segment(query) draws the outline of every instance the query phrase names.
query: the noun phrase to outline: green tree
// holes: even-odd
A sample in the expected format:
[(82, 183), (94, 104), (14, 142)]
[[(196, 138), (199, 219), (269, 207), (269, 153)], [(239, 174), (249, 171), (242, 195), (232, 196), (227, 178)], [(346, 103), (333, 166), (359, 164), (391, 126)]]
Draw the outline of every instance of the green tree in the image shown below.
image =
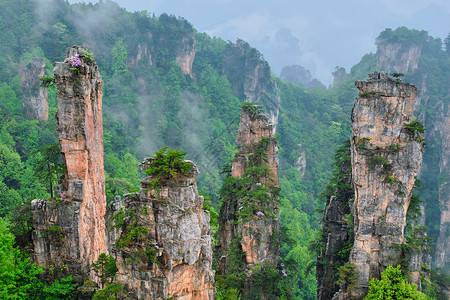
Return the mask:
[(403, 275), (401, 270), (401, 266), (399, 264), (395, 269), (391, 264), (384, 270), (381, 275), (381, 280), (376, 279), (372, 279), (369, 283), (369, 291), (368, 295), (363, 299), (368, 300), (382, 300), (395, 299), (400, 300), (405, 299), (423, 300), (427, 299), (425, 295), (417, 290), (417, 286), (414, 284), (409, 284), (406, 279)]
[(105, 253), (101, 253), (98, 258), (92, 265), (92, 269), (96, 274), (96, 276), (100, 278), (102, 286), (102, 287), (107, 283), (109, 278), (109, 283), (113, 283), (115, 276), (118, 271), (114, 258), (110, 255), (106, 255)]
[(128, 54), (127, 55), (127, 50), (122, 38), (119, 38), (114, 46), (111, 50), (113, 59), (112, 60), (112, 64), (111, 69), (112, 73), (118, 72), (122, 72), (126, 71), (127, 67), (126, 66), (126, 62)]
[(42, 287), (42, 283), (38, 280), (37, 275), (42, 273), (43, 270), (30, 263), (29, 258), (14, 247), (15, 240), (14, 235), (8, 232), (8, 228), (6, 222), (2, 219), (0, 219), (0, 255), (1, 259), (0, 266), (0, 299), (37, 299), (32, 297), (32, 295), (36, 295), (38, 290)]
[(44, 182), (48, 183), (50, 195), (53, 197), (53, 187), (55, 182), (60, 183), (62, 182), (62, 176), (64, 172), (64, 165), (62, 162), (62, 158), (57, 144), (53, 144), (51, 145), (43, 146), (31, 152), (38, 157), (36, 164), (34, 168), (34, 174)]
[(162, 179), (167, 180), (176, 177), (180, 175), (187, 175), (192, 166), (191, 164), (184, 161), (185, 153), (178, 150), (171, 149), (166, 146), (152, 156), (153, 159), (149, 162), (148, 167), (145, 171), (147, 175), (156, 177), (158, 180)]

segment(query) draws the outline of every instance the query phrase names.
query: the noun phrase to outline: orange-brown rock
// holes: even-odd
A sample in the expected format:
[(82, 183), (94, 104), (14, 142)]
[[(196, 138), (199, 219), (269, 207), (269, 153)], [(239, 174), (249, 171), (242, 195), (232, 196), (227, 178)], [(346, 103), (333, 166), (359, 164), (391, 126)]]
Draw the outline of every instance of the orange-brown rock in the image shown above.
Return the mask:
[(196, 50), (196, 42), (194, 37), (192, 36), (185, 36), (187, 37), (183, 37), (182, 42), (181, 40), (180, 46), (177, 50), (175, 61), (179, 64), (184, 74), (193, 77), (192, 70), (192, 66), (195, 58)]
[(422, 44), (420, 43), (408, 45), (405, 45), (401, 43), (395, 43), (389, 42), (387, 43), (381, 40), (377, 40), (377, 68), (384, 71), (389, 72), (393, 72), (406, 73), (415, 71), (418, 67), (419, 63), (419, 59), (422, 51)]
[[(194, 178), (198, 173), (197, 167), (191, 162), (192, 168), (189, 175), (167, 180), (160, 180), (161, 185), (158, 189), (149, 184), (156, 179), (148, 177), (141, 182), (141, 192), (125, 195), (123, 201), (117, 199), (113, 204), (111, 210), (112, 215), (124, 214), (127, 229), (117, 228), (110, 233), (109, 242), (110, 251), (116, 259), (119, 270), (116, 277), (117, 281), (122, 282), (129, 293), (135, 299), (192, 299), (209, 300), (215, 298), (214, 275), (212, 268), (212, 233), (209, 213), (203, 209), (203, 197), (198, 195), (196, 183)], [(131, 241), (127, 240), (127, 235), (129, 231), (138, 228), (144, 234)], [(110, 222), (110, 227), (116, 224), (114, 218)], [(145, 170), (148, 159), (142, 164)]]
[(406, 215), (410, 202), (411, 195), (416, 176), (422, 164), (423, 140), (423, 132), (410, 130), (405, 127), (413, 121), (414, 107), (418, 90), (414, 85), (405, 83), (389, 78), (387, 73), (374, 73), (369, 75), (369, 81), (359, 81), (355, 83), (361, 94), (355, 103), (352, 113), (352, 137), (351, 141), (352, 159), (352, 179), (355, 190), (354, 211), (354, 223), (355, 241), (350, 257), (350, 263), (356, 264), (357, 276), (357, 284), (351, 295), (355, 297), (362, 297), (367, 293), (369, 280), (373, 278), (379, 278), (382, 271), (390, 264), (397, 265), (404, 254), (398, 245), (405, 243), (404, 232), (406, 221)]
[(48, 121), (48, 115), (47, 89), (40, 86), (40, 82), (39, 78), (44, 76), (45, 62), (43, 58), (39, 58), (33, 57), (30, 63), (26, 65), (22, 62), (19, 67), (19, 72), (21, 76), (21, 80), (20, 84), (23, 92), (22, 97), (22, 101), (24, 117), (31, 120), (39, 120)]
[[(258, 106), (249, 105), (242, 108), (238, 135), (237, 139), (238, 145), (238, 152), (235, 156), (232, 165), (231, 176), (243, 180), (250, 175), (245, 172), (259, 166), (253, 162), (260, 151), (265, 158), (261, 165), (267, 167), (268, 172), (264, 174), (252, 175), (257, 177), (255, 181), (248, 182), (246, 187), (249, 191), (263, 189), (268, 196), (264, 201), (252, 198), (251, 193), (244, 197), (231, 195), (230, 199), (225, 199), (220, 212), (219, 227), (219, 243), (217, 247), (218, 270), (222, 274), (228, 274), (227, 266), (228, 254), (232, 245), (237, 243), (245, 256), (245, 264), (249, 270), (247, 286), (251, 286), (251, 270), (265, 265), (276, 269), (279, 246), (279, 217), (277, 188), (278, 184), (278, 162), (276, 156), (278, 149), (277, 143), (273, 136), (273, 129), (266, 116), (258, 112)], [(261, 295), (262, 300), (265, 296)]]
[[(67, 56), (64, 62), (56, 62), (54, 69), (55, 81), (58, 91), (57, 129), (63, 161), (67, 169), (65, 173), (60, 204), (52, 200), (42, 205), (35, 201), (33, 205), (35, 222), (39, 223), (35, 233), (35, 245), (36, 259), (39, 264), (46, 267), (68, 265), (71, 271), (82, 276), (86, 280), (96, 280), (88, 268), (97, 258), (100, 253), (106, 252), (105, 225), (105, 209), (106, 205), (105, 190), (105, 179), (103, 163), (102, 91), (103, 82), (95, 62), (85, 58), (85, 48), (75, 46), (67, 49)], [(61, 238), (57, 245), (45, 237), (45, 231), (52, 227), (58, 229)], [(85, 65), (77, 71), (72, 68), (69, 58), (78, 54)]]

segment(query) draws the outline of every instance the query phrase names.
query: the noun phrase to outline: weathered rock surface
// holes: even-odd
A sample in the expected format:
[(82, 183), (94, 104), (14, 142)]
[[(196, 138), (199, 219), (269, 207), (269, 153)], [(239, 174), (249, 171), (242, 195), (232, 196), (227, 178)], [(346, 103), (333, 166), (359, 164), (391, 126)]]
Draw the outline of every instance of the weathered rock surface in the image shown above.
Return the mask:
[(192, 66), (195, 58), (196, 50), (196, 42), (194, 37), (192, 36), (187, 36), (182, 39), (181, 43), (181, 47), (177, 49), (176, 58), (175, 57), (176, 62), (180, 65), (182, 70), (184, 74), (189, 75), (193, 78), (192, 70)]
[(391, 72), (406, 73), (415, 71), (418, 67), (420, 57), (422, 49), (422, 44), (413, 44), (406, 46), (400, 43), (386, 43), (377, 39), (377, 68), (387, 72)]
[[(275, 268), (277, 264), (279, 245), (279, 224), (278, 195), (268, 193), (269, 199), (263, 203), (259, 203), (257, 199), (231, 199), (224, 200), (220, 213), (219, 228), (219, 243), (217, 247), (218, 259), (218, 268), (221, 274), (227, 274), (227, 266), (228, 253), (233, 242), (237, 242), (245, 255), (245, 263), (249, 271), (257, 265), (262, 266), (266, 265)], [(259, 187), (278, 188), (278, 162), (276, 156), (278, 149), (277, 143), (273, 138), (273, 129), (266, 116), (258, 113), (256, 105), (251, 108), (242, 107), (238, 136), (237, 140), (238, 144), (238, 151), (233, 160), (231, 175), (236, 178), (242, 178), (248, 168), (252, 167), (251, 162), (260, 143), (265, 141), (264, 152), (266, 158), (264, 164), (270, 171), (264, 176), (258, 176), (255, 186), (247, 187), (252, 190)], [(246, 211), (246, 215), (242, 215), (241, 211)], [(251, 281), (246, 283), (251, 285)]]
[[(108, 244), (110, 251), (115, 258), (119, 269), (115, 280), (123, 283), (131, 296), (136, 299), (215, 299), (214, 274), (212, 267), (212, 232), (209, 213), (203, 209), (203, 197), (198, 195), (196, 183), (194, 178), (198, 173), (197, 167), (192, 163), (192, 169), (188, 176), (176, 178), (169, 180), (160, 180), (161, 184), (159, 189), (151, 187), (151, 182), (156, 179), (148, 177), (141, 182), (141, 192), (125, 195), (123, 201), (117, 200), (112, 204), (109, 217), (122, 213), (125, 217), (126, 229), (116, 228), (109, 233)], [(142, 233), (132, 240), (128, 240), (128, 236), (133, 229)], [(111, 230), (115, 224), (114, 217), (108, 222)], [(147, 159), (142, 165), (146, 168)]]
[[(35, 247), (36, 259), (40, 265), (47, 267), (51, 265), (58, 266), (61, 261), (69, 261), (68, 266), (74, 273), (79, 274), (85, 279), (95, 280), (94, 274), (90, 274), (89, 267), (97, 258), (100, 253), (106, 252), (105, 225), (104, 219), (106, 202), (105, 193), (105, 179), (103, 163), (102, 91), (103, 82), (95, 62), (84, 58), (84, 48), (75, 46), (67, 49), (67, 57), (64, 62), (56, 62), (53, 70), (59, 98), (57, 118), (57, 129), (63, 161), (67, 169), (65, 175), (62, 191), (61, 204), (51, 200), (41, 205), (35, 201), (33, 205), (36, 226), (34, 243)], [(78, 72), (71, 69), (69, 58), (79, 53), (84, 65)], [(51, 239), (46, 239), (46, 231), (51, 230), (52, 226), (59, 232), (61, 237), (59, 245), (55, 245)], [(60, 249), (57, 253), (53, 249)]]
[(24, 117), (31, 120), (39, 120), (48, 121), (48, 115), (47, 89), (40, 86), (40, 82), (39, 78), (44, 76), (45, 62), (43, 58), (39, 58), (33, 57), (30, 63), (26, 65), (22, 62), (19, 67), (19, 73), (21, 77), (21, 81), (20, 83), (23, 92), (22, 97), (22, 101)]
[(359, 81), (355, 83), (360, 92), (360, 96), (355, 103), (352, 113), (352, 178), (355, 189), (354, 214), (354, 221), (355, 241), (350, 257), (350, 263), (356, 264), (357, 276), (357, 282), (355, 290), (350, 294), (354, 297), (362, 297), (367, 293), (369, 280), (373, 278), (379, 278), (382, 271), (390, 264), (398, 264), (403, 254), (401, 249), (395, 246), (405, 243), (404, 232), (406, 217), (415, 178), (422, 164), (423, 140), (423, 133), (409, 130), (405, 126), (412, 122), (413, 118), (415, 102), (418, 91), (414, 85), (405, 83), (388, 78), (387, 73), (374, 73), (369, 75), (369, 81)]
[[(436, 92), (436, 88), (444, 82), (437, 83), (434, 76), (426, 69), (425, 64), (420, 67), (420, 58), (425, 54), (422, 50), (428, 43), (426, 35), (422, 33), (422, 38), (413, 41), (409, 40), (400, 42), (381, 38), (377, 40), (377, 68), (383, 71), (407, 73), (412, 74), (411, 78), (419, 88), (420, 92), (417, 98), (415, 112), (418, 119), (423, 122), (426, 128), (425, 137), (428, 143), (433, 146), (425, 152), (423, 166), (418, 177), (428, 185), (433, 185), (432, 191), (437, 193), (421, 192), (423, 201), (427, 196), (425, 214), (427, 218), (427, 226), (431, 228), (436, 226), (439, 221), (433, 208), (439, 203), (441, 214), (441, 219), (434, 257), (436, 265), (442, 268), (446, 273), (450, 275), (450, 264), (448, 260), (450, 248), (450, 236), (448, 228), (449, 219), (448, 214), (450, 203), (450, 191), (448, 187), (450, 184), (448, 176), (438, 174), (449, 174), (448, 163), (448, 136), (450, 135), (448, 123), (448, 97), (432, 97)], [(435, 236), (436, 232), (432, 228), (429, 232)], [(446, 94), (450, 95), (450, 89)], [(441, 76), (445, 78), (446, 74)], [(429, 182), (437, 182), (432, 184)]]
[(279, 107), (280, 98), (276, 84), (271, 78), (270, 67), (257, 50), (249, 46), (249, 44), (239, 39), (235, 44), (229, 43), (225, 50), (223, 61), (223, 72), (227, 77), (231, 84), (233, 93), (237, 98), (257, 104), (261, 105), (264, 109), (263, 114), (267, 116), (273, 125), (274, 134), (278, 123)]
[[(439, 165), (440, 169), (440, 174), (442, 174), (443, 179), (439, 187), (439, 200), (441, 212), (440, 231), (440, 235), (437, 241), (436, 260), (436, 265), (441, 268), (446, 274), (450, 274), (450, 201), (449, 197), (450, 193), (450, 180), (448, 175), (450, 174), (450, 110), (447, 106), (447, 113), (440, 127), (439, 125), (442, 143), (442, 147), (440, 161)], [(442, 104), (442, 109), (446, 109), (443, 106)]]

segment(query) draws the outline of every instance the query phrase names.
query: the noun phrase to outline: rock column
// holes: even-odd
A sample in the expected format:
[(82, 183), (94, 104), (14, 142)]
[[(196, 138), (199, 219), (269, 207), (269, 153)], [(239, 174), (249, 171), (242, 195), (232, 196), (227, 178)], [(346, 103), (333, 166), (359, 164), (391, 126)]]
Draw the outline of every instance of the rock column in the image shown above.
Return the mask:
[[(194, 177), (199, 173), (197, 167), (192, 163), (188, 161), (192, 167), (188, 175), (181, 175), (171, 179), (159, 180), (160, 184), (156, 187), (151, 183), (157, 178), (147, 177), (141, 183), (142, 188), (139, 193), (127, 194), (122, 201), (116, 201), (112, 206), (109, 224), (110, 232), (109, 243), (110, 251), (116, 259), (118, 270), (116, 280), (124, 284), (125, 288), (133, 299), (189, 299), (210, 300), (215, 299), (214, 274), (212, 267), (212, 232), (209, 212), (203, 209), (204, 198), (198, 194)], [(145, 171), (148, 163), (152, 158), (147, 158), (142, 165)]]
[[(81, 275), (81, 280), (97, 280), (88, 267), (98, 258), (99, 254), (106, 252), (105, 225), (105, 209), (106, 205), (105, 190), (105, 179), (103, 163), (102, 91), (103, 82), (95, 62), (88, 56), (84, 48), (75, 46), (67, 49), (67, 56), (64, 62), (56, 62), (54, 69), (55, 81), (58, 91), (57, 129), (61, 152), (66, 169), (63, 185), (56, 198), (44, 202), (35, 200), (33, 204), (35, 228), (34, 240), (37, 263), (45, 267), (66, 265), (73, 274)], [(75, 69), (70, 62), (77, 55), (83, 65)], [(54, 234), (58, 243), (48, 237)]]
[(406, 215), (410, 202), (411, 195), (416, 176), (422, 164), (423, 140), (423, 132), (411, 128), (416, 98), (418, 91), (414, 85), (405, 83), (389, 78), (386, 73), (374, 73), (369, 75), (369, 81), (359, 81), (355, 83), (360, 93), (352, 112), (352, 137), (351, 141), (352, 167), (352, 177), (355, 190), (354, 213), (354, 223), (355, 241), (350, 257), (350, 263), (356, 264), (357, 278), (356, 288), (351, 293), (352, 297), (361, 298), (367, 293), (369, 280), (373, 278), (380, 278), (380, 273), (390, 264), (398, 265), (403, 255), (402, 250), (397, 246), (405, 243), (404, 232), (406, 221)]
[(45, 62), (43, 58), (39, 58), (33, 57), (30, 63), (26, 65), (22, 62), (19, 67), (19, 72), (21, 76), (21, 80), (20, 84), (23, 92), (22, 97), (22, 102), (24, 113), (24, 117), (31, 120), (39, 120), (48, 121), (48, 115), (47, 89), (40, 86), (40, 82), (39, 78), (44, 76)]
[[(278, 149), (277, 143), (273, 136), (273, 128), (266, 116), (258, 112), (258, 106), (249, 104), (242, 108), (238, 135), (237, 139), (238, 145), (238, 152), (235, 156), (232, 164), (231, 177), (224, 183), (222, 198), (223, 204), (220, 212), (219, 229), (219, 242), (217, 249), (218, 270), (223, 275), (229, 275), (234, 271), (230, 271), (229, 267), (236, 269), (236, 264), (243, 264), (245, 268), (246, 284), (243, 288), (244, 292), (253, 286), (253, 274), (264, 268), (276, 268), (278, 260), (280, 222), (279, 224), (278, 185), (278, 162), (276, 156)], [(242, 252), (243, 261), (230, 261), (230, 255), (235, 259), (236, 251)], [(266, 299), (264, 293), (260, 295), (261, 299)]]

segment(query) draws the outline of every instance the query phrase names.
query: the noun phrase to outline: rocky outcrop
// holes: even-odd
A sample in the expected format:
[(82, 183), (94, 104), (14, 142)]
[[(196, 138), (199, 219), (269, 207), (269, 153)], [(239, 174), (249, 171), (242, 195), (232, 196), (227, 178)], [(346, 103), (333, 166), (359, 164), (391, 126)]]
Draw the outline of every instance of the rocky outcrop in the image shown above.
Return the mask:
[(192, 79), (193, 76), (192, 71), (192, 66), (195, 58), (196, 50), (196, 42), (194, 37), (192, 36), (187, 36), (182, 39), (180, 48), (177, 49), (175, 61), (179, 64), (182, 70), (185, 75), (189, 75)]
[(355, 103), (352, 113), (352, 137), (351, 141), (352, 165), (352, 179), (355, 190), (354, 211), (354, 223), (355, 241), (350, 257), (350, 262), (356, 266), (357, 276), (356, 288), (351, 293), (352, 297), (362, 297), (367, 293), (369, 280), (373, 278), (379, 278), (382, 271), (390, 264), (397, 265), (404, 254), (398, 245), (405, 244), (404, 232), (406, 221), (406, 215), (410, 202), (412, 190), (416, 176), (422, 164), (423, 140), (423, 128), (413, 122), (414, 107), (418, 90), (414, 85), (405, 83), (389, 78), (386, 73), (374, 73), (369, 75), (369, 81), (359, 81), (355, 83), (360, 92), (359, 97)]
[[(95, 280), (95, 276), (90, 274), (89, 267), (97, 258), (99, 254), (106, 252), (105, 225), (104, 219), (106, 202), (105, 193), (105, 179), (103, 163), (102, 91), (103, 82), (95, 62), (87, 56), (84, 48), (75, 46), (67, 49), (67, 56), (64, 62), (56, 62), (54, 69), (55, 81), (58, 91), (58, 99), (57, 126), (60, 148), (66, 168), (64, 182), (58, 198), (42, 202), (37, 200), (33, 202), (33, 218), (35, 223), (34, 240), (36, 260), (40, 266), (46, 267), (67, 265), (72, 273), (81, 276), (83, 280)], [(78, 54), (83, 67), (74, 68), (70, 61)], [(49, 238), (54, 234), (56, 239)]]
[[(272, 134), (272, 126), (265, 115), (259, 114), (257, 106), (247, 105), (242, 108), (238, 135), (237, 139), (238, 145), (238, 152), (234, 158), (230, 177), (226, 180), (222, 189), (221, 196), (223, 203), (220, 213), (219, 226), (219, 242), (217, 248), (218, 272), (222, 275), (231, 275), (238, 265), (243, 265), (245, 270), (244, 278), (246, 286), (242, 287), (244, 291), (250, 289), (253, 284), (253, 275), (265, 268), (276, 268), (279, 248), (279, 232), (280, 228), (278, 202), (278, 164), (276, 156), (278, 149), (277, 143)], [(262, 292), (259, 297), (266, 299)]]
[(382, 71), (391, 72), (406, 73), (415, 71), (418, 67), (420, 57), (422, 49), (422, 44), (411, 44), (407, 46), (403, 44), (399, 43), (386, 43), (381, 40), (377, 40), (377, 68)]
[(301, 144), (298, 144), (298, 156), (297, 160), (295, 164), (295, 167), (301, 176), (303, 177), (306, 171), (307, 165), (306, 155), (306, 151)]
[[(439, 125), (442, 145), (440, 160), (439, 165), (441, 180), (439, 183), (439, 201), (441, 213), (440, 230), (440, 235), (437, 241), (436, 260), (436, 265), (441, 268), (446, 274), (450, 274), (450, 202), (449, 198), (450, 192), (450, 179), (448, 175), (450, 172), (450, 164), (449, 160), (450, 156), (450, 110), (447, 106), (447, 113), (443, 120), (443, 121), (440, 127)], [(446, 109), (445, 108), (442, 104), (442, 109)]]
[[(194, 178), (198, 173), (197, 167), (189, 161), (192, 167), (189, 175), (167, 180), (160, 180), (160, 186), (156, 187), (152, 184), (156, 179), (152, 177), (145, 178), (141, 183), (141, 192), (125, 195), (123, 201), (118, 199), (112, 204), (109, 219), (110, 232), (108, 237), (110, 251), (116, 259), (118, 270), (116, 280), (124, 284), (127, 291), (135, 299), (215, 299), (214, 274), (212, 267), (212, 232), (209, 213), (203, 209), (203, 197), (198, 195), (196, 183)], [(145, 170), (151, 158), (147, 158), (142, 165)]]
[(22, 101), (24, 117), (30, 120), (39, 120), (48, 121), (48, 115), (47, 89), (40, 86), (40, 82), (39, 78), (44, 76), (45, 62), (43, 58), (39, 58), (33, 57), (30, 63), (26, 65), (21, 61), (19, 68), (19, 73), (21, 77), (21, 81), (20, 83), (23, 92), (22, 97)]
[(275, 80), (272, 80), (270, 68), (267, 62), (263, 59), (261, 54), (255, 48), (251, 48), (248, 43), (238, 40), (235, 44), (229, 43), (225, 49), (223, 61), (223, 72), (227, 77), (232, 87), (233, 94), (239, 99), (261, 105), (264, 109), (263, 114), (265, 114), (273, 125), (274, 134), (278, 123), (279, 107), (280, 98)]

